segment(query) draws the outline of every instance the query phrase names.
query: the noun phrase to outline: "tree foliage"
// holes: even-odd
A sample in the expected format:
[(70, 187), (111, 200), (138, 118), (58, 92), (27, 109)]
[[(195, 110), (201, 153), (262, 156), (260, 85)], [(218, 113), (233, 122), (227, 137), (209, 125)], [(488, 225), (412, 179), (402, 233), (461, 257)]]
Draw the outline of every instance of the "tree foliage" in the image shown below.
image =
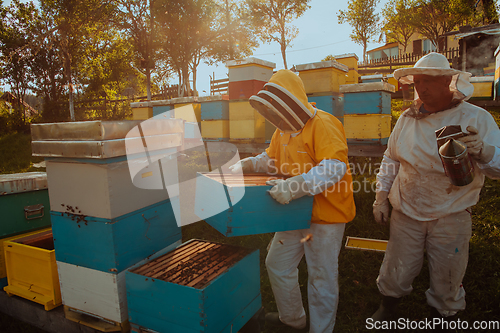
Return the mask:
[(414, 0), (389, 0), (384, 7), (382, 11), (383, 21), (382, 26), (382, 30), (385, 34), (388, 40), (397, 42), (403, 46), (403, 52), (405, 52), (412, 34), (415, 32), (415, 27), (411, 24), (414, 12), (413, 10)]
[[(18, 0), (14, 0), (9, 7), (0, 8), (1, 25), (0, 23), (0, 60), (2, 69), (1, 73), (1, 77), (4, 82), (11, 86), (13, 94), (18, 100), (22, 101), (30, 87), (33, 80), (34, 74), (32, 70), (33, 54), (28, 46), (30, 42), (30, 36), (36, 32), (39, 15), (33, 3), (23, 3)], [(14, 119), (17, 127), (20, 128), (25, 121), (25, 111), (21, 102), (14, 109)]]
[(379, 20), (379, 15), (374, 12), (379, 1), (380, 0), (350, 0), (348, 3), (348, 10), (339, 10), (338, 17), (339, 24), (348, 23), (353, 28), (353, 32), (349, 36), (354, 42), (363, 46), (363, 60), (366, 61), (366, 51), (368, 42), (372, 40), (379, 30), (377, 25)]
[(291, 21), (301, 16), (306, 10), (310, 8), (309, 0), (246, 0), (248, 15), (254, 25), (255, 31), (263, 41), (267, 43), (275, 42), (279, 43), (285, 69), (288, 69), (286, 58), (286, 49), (291, 45), (291, 41), (298, 35), (298, 29), (294, 26), (290, 24)]

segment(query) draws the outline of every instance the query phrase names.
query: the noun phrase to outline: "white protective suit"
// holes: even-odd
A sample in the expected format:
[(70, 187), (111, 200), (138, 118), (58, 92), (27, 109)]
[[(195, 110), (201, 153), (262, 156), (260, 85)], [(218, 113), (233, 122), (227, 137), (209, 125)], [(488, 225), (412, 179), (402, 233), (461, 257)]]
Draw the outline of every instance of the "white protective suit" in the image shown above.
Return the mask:
[[(465, 292), (461, 284), (467, 266), (469, 241), (471, 236), (471, 220), (469, 208), (477, 203), (485, 175), (495, 179), (500, 178), (500, 132), (496, 123), (490, 113), (478, 107), (463, 101), (450, 109), (430, 114), (421, 114), (418, 101), (413, 106), (404, 112), (399, 119), (390, 137), (377, 180), (377, 191), (389, 191), (389, 199), (393, 207), (390, 239), (377, 282), (380, 292), (384, 295), (398, 298), (410, 294), (412, 280), (419, 274), (423, 261), (424, 247), (427, 251), (431, 278), (430, 287), (426, 293), (428, 304), (437, 309), (444, 316), (454, 315), (457, 311), (465, 309)], [(463, 133), (470, 124), (478, 129), (483, 141), (496, 147), (493, 159), (487, 164), (474, 163), (474, 180), (470, 185), (460, 187), (452, 185), (445, 174), (438, 152), (435, 131), (446, 125), (461, 125)]]

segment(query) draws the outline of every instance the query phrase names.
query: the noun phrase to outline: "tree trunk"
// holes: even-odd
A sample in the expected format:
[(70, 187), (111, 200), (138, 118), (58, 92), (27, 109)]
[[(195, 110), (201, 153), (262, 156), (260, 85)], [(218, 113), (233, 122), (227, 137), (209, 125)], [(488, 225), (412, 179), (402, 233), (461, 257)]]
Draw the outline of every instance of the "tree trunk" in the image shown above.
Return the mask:
[(288, 69), (287, 65), (286, 56), (286, 40), (284, 32), (284, 30), (282, 30), (281, 35), (281, 39), (280, 44), (281, 48), (281, 52), (283, 60), (285, 70), (286, 69)]
[(365, 41), (363, 41), (363, 61), (366, 65), (366, 58), (367, 42)]
[(151, 101), (151, 71), (148, 63), (146, 67), (146, 71), (147, 87), (147, 100), (150, 101)]
[(71, 121), (75, 121), (74, 107), (73, 90), (72, 78), (71, 63), (71, 56), (67, 51), (66, 53), (66, 69), (68, 80), (69, 97), (69, 101), (70, 117)]
[(192, 72), (193, 74), (193, 94), (194, 96), (198, 96), (197, 90), (196, 88), (197, 76), (197, 72), (196, 68), (193, 68)]

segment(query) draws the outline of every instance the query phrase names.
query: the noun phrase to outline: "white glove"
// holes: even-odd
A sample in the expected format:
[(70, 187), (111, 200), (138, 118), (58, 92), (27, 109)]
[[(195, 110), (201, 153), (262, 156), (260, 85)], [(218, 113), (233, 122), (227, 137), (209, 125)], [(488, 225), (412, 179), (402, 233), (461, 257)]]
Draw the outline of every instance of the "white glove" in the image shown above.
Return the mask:
[(468, 152), (472, 158), (482, 164), (486, 164), (492, 160), (495, 152), (495, 147), (484, 142), (479, 134), (477, 129), (473, 126), (469, 126), (465, 129), (470, 133), (468, 135), (460, 138), (458, 140), (466, 144)]
[(271, 185), (273, 186), (269, 192), (272, 197), (281, 204), (287, 204), (291, 201), (299, 198), (307, 194), (309, 194), (308, 190), (308, 186), (305, 182), (304, 178), (300, 175), (292, 177), (285, 180), (281, 179), (270, 180), (266, 182), (267, 185)]
[(389, 216), (389, 207), (388, 192), (386, 191), (380, 191), (376, 193), (376, 199), (374, 203), (373, 204), (373, 213), (375, 220), (378, 224), (384, 225), (388, 222)]
[(246, 173), (250, 173), (254, 172), (254, 168), (253, 163), (251, 159), (251, 157), (249, 157), (239, 161), (233, 165), (229, 166), (229, 170), (234, 174)]

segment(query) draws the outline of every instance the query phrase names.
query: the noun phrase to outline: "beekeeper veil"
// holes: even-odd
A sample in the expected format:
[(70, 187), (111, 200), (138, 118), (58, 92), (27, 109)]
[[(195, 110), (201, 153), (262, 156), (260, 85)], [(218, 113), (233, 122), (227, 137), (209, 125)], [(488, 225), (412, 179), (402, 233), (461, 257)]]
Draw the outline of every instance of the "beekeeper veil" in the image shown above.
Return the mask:
[(303, 83), (301, 79), (295, 74), (289, 70), (278, 70), (272, 77), (257, 94), (250, 97), (249, 101), (252, 107), (257, 110), (260, 114), (279, 129), (285, 132), (296, 132), (303, 128), (308, 120), (314, 116), (315, 110), (308, 102)]
[[(450, 85), (450, 90), (453, 94), (453, 100), (458, 101), (467, 100), (472, 96), (474, 88), (470, 81), (471, 73), (465, 72), (451, 68), (448, 59), (442, 54), (431, 52), (420, 59), (416, 62), (413, 68), (405, 68), (394, 70), (394, 78), (403, 84), (412, 84), (414, 75), (420, 74), (434, 76), (453, 76)], [(415, 100), (419, 99), (416, 91), (415, 90)]]

